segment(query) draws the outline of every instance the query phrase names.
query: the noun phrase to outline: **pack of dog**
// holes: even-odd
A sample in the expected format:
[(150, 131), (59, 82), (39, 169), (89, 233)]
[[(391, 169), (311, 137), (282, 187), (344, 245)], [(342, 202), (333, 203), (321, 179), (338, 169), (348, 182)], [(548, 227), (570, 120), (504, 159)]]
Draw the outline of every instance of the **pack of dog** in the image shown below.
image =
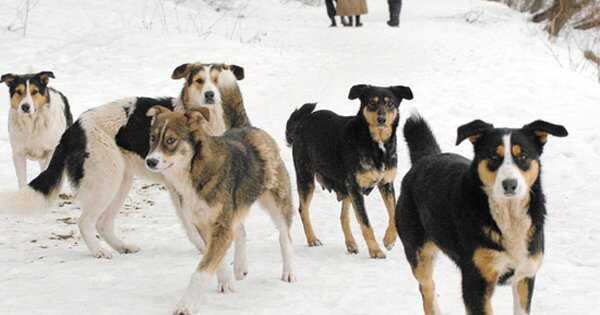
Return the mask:
[(403, 86), (381, 87), (360, 84), (352, 87), (348, 95), (349, 100), (360, 99), (360, 107), (356, 116), (340, 116), (328, 110), (314, 111), (316, 104), (306, 104), (292, 114), (287, 122), (286, 139), (292, 149), (300, 203), (299, 210), (309, 247), (321, 245), (313, 230), (309, 214), (310, 205), (315, 187), (315, 178), (325, 189), (336, 192), (338, 201), (342, 201), (341, 222), (348, 253), (358, 254), (358, 247), (351, 232), (349, 221), (349, 207), (353, 206), (371, 258), (385, 258), (385, 254), (380, 248), (376, 240), (365, 208), (363, 195), (368, 195), (374, 187), (378, 188), (389, 214), (389, 222), (384, 239), (384, 244), (387, 249), (391, 249), (396, 241), (396, 233), (394, 222), (395, 193), (393, 182), (396, 175), (397, 160), (396, 145), (396, 130), (399, 119), (399, 106), (403, 99), (414, 99), (410, 88)]
[(41, 171), (45, 170), (63, 133), (73, 122), (72, 116), (67, 98), (59, 91), (48, 86), (49, 78), (55, 78), (53, 72), (43, 71), (38, 73), (21, 75), (9, 73), (1, 76), (0, 81), (5, 83), (9, 87), (10, 105), (8, 128), (13, 160), (17, 177), (19, 188), (24, 187), (27, 183), (27, 160), (38, 161)]
[[(226, 279), (231, 279), (224, 257), (235, 236), (237, 228), (244, 220), (252, 205), (258, 201), (270, 216), (278, 229), (283, 262), (282, 281), (295, 282), (292, 260), (292, 248), (290, 232), (293, 214), (290, 180), (276, 143), (267, 133), (254, 127), (234, 128), (219, 136), (213, 136), (203, 127), (210, 124), (211, 116), (206, 108), (184, 112), (173, 112), (166, 107), (154, 106), (146, 114), (153, 118), (150, 136), (150, 151), (146, 159), (147, 169), (162, 174), (179, 198), (176, 205), (188, 211), (192, 223), (207, 243), (202, 260), (194, 273), (184, 296), (179, 304), (175, 314), (193, 314), (202, 303), (203, 290), (210, 279), (218, 271)], [(219, 281), (220, 291), (233, 290), (231, 282)]]
[(513, 291), (514, 314), (529, 314), (536, 274), (541, 265), (544, 252), (544, 221), (546, 213), (545, 200), (541, 184), (541, 156), (549, 135), (564, 137), (568, 134), (565, 127), (538, 120), (519, 128), (497, 128), (479, 119), (458, 128), (457, 145), (468, 138), (473, 145), (475, 154), (473, 161), (456, 154), (442, 153), (429, 126), (416, 114), (405, 123), (404, 134), (410, 153), (412, 167), (404, 177), (396, 210), (396, 225), (408, 261), (419, 284), (425, 314), (441, 314), (436, 301), (435, 287), (432, 276), (434, 259), (439, 249), (457, 264), (461, 272), (463, 298), (467, 314), (492, 314), (491, 299), (496, 285), (511, 284)]
[[(235, 65), (218, 64), (186, 63), (173, 70), (172, 79), (186, 79), (178, 98), (158, 98), (136, 97), (121, 99), (89, 110), (83, 113), (75, 123), (66, 130), (60, 139), (46, 170), (17, 192), (3, 192), (0, 196), (4, 208), (20, 212), (43, 210), (55, 205), (64, 180), (67, 176), (82, 210), (78, 224), (82, 237), (93, 256), (100, 258), (111, 258), (111, 251), (102, 246), (96, 234), (116, 251), (123, 254), (136, 252), (140, 249), (132, 244), (126, 244), (115, 235), (113, 222), (131, 188), (134, 175), (156, 182), (164, 183), (162, 176), (146, 169), (144, 160), (149, 150), (150, 119), (146, 114), (152, 106), (159, 105), (179, 111), (202, 107), (207, 108), (213, 118), (206, 128), (215, 134), (221, 134), (227, 129), (249, 124), (237, 82), (245, 77), (243, 68)], [(184, 213), (177, 212), (192, 243), (200, 250), (204, 247), (203, 241)], [(175, 204), (179, 201), (170, 186), (166, 185)], [(39, 82), (50, 75), (43, 73), (31, 82)], [(244, 258), (238, 262), (238, 269), (245, 273)]]

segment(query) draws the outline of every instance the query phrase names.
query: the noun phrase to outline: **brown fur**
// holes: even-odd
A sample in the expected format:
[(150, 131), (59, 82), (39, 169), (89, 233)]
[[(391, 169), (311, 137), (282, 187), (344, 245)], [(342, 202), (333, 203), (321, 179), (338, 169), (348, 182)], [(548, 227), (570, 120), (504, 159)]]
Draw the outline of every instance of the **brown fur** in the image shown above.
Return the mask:
[(386, 110), (386, 119), (385, 126), (380, 126), (377, 122), (377, 112), (369, 110), (367, 106), (363, 108), (362, 113), (364, 117), (368, 124), (370, 133), (372, 138), (375, 142), (382, 143), (386, 142), (391, 136), (393, 132), (393, 124), (398, 114), (398, 110), (395, 108)]
[(539, 176), (540, 169), (539, 164), (539, 162), (535, 160), (531, 160), (529, 168), (525, 171), (521, 171), (522, 174), (527, 184), (530, 188), (534, 185), (537, 180)]
[(496, 179), (497, 173), (497, 171), (490, 171), (488, 165), (488, 161), (486, 160), (481, 160), (483, 161), (479, 162), (478, 169), (478, 175), (482, 183), (487, 187), (492, 187), (494, 184)]
[[(39, 93), (40, 88), (34, 83), (30, 82), (29, 87), (29, 91), (31, 94), (33, 102), (32, 106), (35, 106), (36, 110), (40, 109), (49, 102), (49, 98), (48, 93), (43, 94)], [(19, 84), (16, 88), (17, 93), (14, 94), (11, 99), (11, 106), (13, 109), (17, 109), (20, 103), (26, 94), (26, 84)]]
[(426, 315), (435, 315), (435, 285), (433, 279), (433, 265), (436, 254), (439, 251), (436, 245), (432, 242), (428, 242), (423, 245), (419, 251), (417, 259), (417, 265), (413, 269), (413, 274), (419, 283), (419, 289), (421, 293), (423, 302), (424, 311)]
[(350, 223), (349, 212), (351, 204), (350, 198), (346, 198), (342, 200), (341, 212), (340, 217), (341, 224), (345, 239), (345, 243), (347, 248), (348, 253), (353, 254), (358, 254), (358, 247), (355, 240), (351, 230)]

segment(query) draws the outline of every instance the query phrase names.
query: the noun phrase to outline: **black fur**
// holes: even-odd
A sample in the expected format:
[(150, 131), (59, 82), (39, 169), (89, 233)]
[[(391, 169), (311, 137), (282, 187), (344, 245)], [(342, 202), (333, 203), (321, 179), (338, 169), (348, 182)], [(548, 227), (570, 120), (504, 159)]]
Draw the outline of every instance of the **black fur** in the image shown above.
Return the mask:
[(308, 103), (303, 105), (300, 109), (296, 109), (292, 114), (288, 120), (286, 124), (286, 141), (288, 146), (292, 146), (295, 136), (296, 131), (298, 127), (306, 117), (308, 117), (314, 110), (317, 104), (315, 103)]
[(174, 108), (174, 99), (169, 97), (161, 98), (156, 98), (138, 97), (134, 106), (134, 111), (125, 110), (125, 114), (128, 115), (128, 120), (126, 125), (121, 127), (115, 138), (117, 145), (126, 150), (134, 152), (142, 158), (145, 158), (150, 148), (149, 145), (149, 138), (151, 118), (146, 116), (147, 111), (153, 106), (158, 105), (165, 107), (171, 110)]
[[(462, 271), (463, 295), (468, 314), (484, 314), (484, 296), (489, 287), (495, 284), (487, 284), (472, 260), (477, 249), (485, 248), (501, 252), (505, 250), (502, 245), (492, 240), (482, 229), (486, 227), (501, 236), (502, 234), (491, 215), (487, 195), (482, 188), (483, 183), (478, 173), (479, 162), (486, 159), (490, 168), (498, 168), (492, 158), (504, 135), (511, 134), (512, 144), (519, 144), (527, 155), (528, 161), (515, 162), (525, 171), (533, 161), (539, 163), (543, 144), (538, 141), (536, 133), (540, 125), (532, 129), (526, 127), (519, 129), (496, 129), (491, 125), (478, 120), (458, 128), (457, 144), (469, 137), (474, 143), (475, 157), (473, 161), (456, 154), (441, 153), (431, 131), (424, 120), (419, 117), (411, 117), (407, 122), (404, 130), (413, 165), (402, 181), (401, 192), (396, 209), (396, 227), (405, 249), (406, 256), (412, 267), (416, 269), (420, 251), (426, 242), (432, 242), (454, 261)], [(530, 255), (544, 252), (544, 239), (543, 228), (546, 211), (545, 200), (540, 181), (541, 165), (540, 172), (530, 191), (530, 201), (528, 213), (535, 228), (528, 245)], [(508, 270), (498, 276), (498, 283), (506, 282), (516, 271)], [(561, 126), (551, 130), (558, 135), (565, 136), (567, 131)], [(526, 279), (532, 291), (534, 278)]]
[(78, 122), (76, 122), (68, 128), (62, 136), (60, 141), (55, 150), (47, 169), (41, 173), (28, 184), (33, 189), (46, 195), (55, 190), (60, 183), (65, 169), (72, 184), (77, 187), (81, 179), (84, 175), (84, 163), (89, 154), (86, 151), (86, 147), (87, 139), (84, 131)]
[(70, 105), (67, 98), (66, 97), (63, 93), (55, 89), (52, 88), (48, 88), (52, 91), (60, 95), (64, 105), (64, 109), (63, 109), (67, 127), (70, 127), (73, 123), (73, 117), (70, 109)]

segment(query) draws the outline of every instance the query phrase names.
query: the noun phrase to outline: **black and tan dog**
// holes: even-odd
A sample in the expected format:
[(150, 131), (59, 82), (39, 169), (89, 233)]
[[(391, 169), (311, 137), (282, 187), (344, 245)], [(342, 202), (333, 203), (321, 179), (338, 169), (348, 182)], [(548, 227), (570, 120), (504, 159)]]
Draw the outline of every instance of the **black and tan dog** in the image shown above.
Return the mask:
[(396, 226), (414, 275), (419, 283), (425, 314), (440, 314), (436, 301), (435, 286), (432, 277), (434, 258), (439, 248), (458, 265), (462, 274), (462, 291), (467, 314), (492, 314), (491, 299), (496, 284), (513, 284), (514, 314), (529, 314), (536, 273), (541, 266), (544, 250), (544, 218), (546, 214), (545, 203), (540, 180), (541, 172), (540, 156), (549, 135), (564, 137), (568, 134), (564, 127), (539, 120), (517, 129), (495, 128), (490, 124), (477, 120), (458, 128), (457, 144), (468, 138), (474, 146), (475, 158), (471, 161), (457, 154), (442, 153), (429, 127), (421, 117), (413, 116), (405, 123), (404, 134), (408, 145), (413, 166), (404, 178), (396, 210)]
[(359, 98), (361, 102), (360, 109), (356, 116), (340, 116), (330, 111), (324, 110), (313, 112), (316, 104), (306, 104), (292, 114), (287, 123), (286, 136), (288, 144), (292, 146), (300, 203), (299, 209), (309, 247), (321, 245), (313, 231), (309, 215), (309, 209), (314, 190), (314, 178), (325, 188), (335, 192), (339, 201), (342, 201), (341, 222), (348, 252), (358, 254), (358, 248), (350, 229), (348, 213), (351, 203), (353, 207), (372, 258), (385, 258), (385, 254), (380, 248), (374, 236), (364, 204), (363, 194), (368, 195), (376, 185), (382, 196), (389, 214), (389, 223), (384, 239), (384, 245), (390, 250), (396, 239), (396, 233), (394, 225), (394, 213), (395, 195), (393, 183), (396, 173), (397, 158), (396, 151), (396, 130), (399, 118), (399, 105), (403, 99), (413, 99), (411, 88), (402, 86), (380, 87), (365, 85), (355, 85), (350, 90), (349, 99), (353, 100)]
[[(231, 129), (221, 136), (211, 136), (204, 128), (209, 122), (211, 118), (206, 108), (185, 112), (172, 112), (168, 109), (160, 106), (155, 106), (147, 112), (153, 119), (150, 135), (150, 151), (146, 159), (147, 168), (151, 171), (161, 173), (167, 182), (174, 190), (179, 200), (175, 205), (187, 209), (191, 214), (190, 220), (207, 244), (206, 252), (192, 277), (187, 290), (177, 309), (176, 314), (189, 314), (195, 312), (202, 303), (203, 290), (210, 279), (216, 272), (226, 268), (224, 257), (237, 232), (237, 226), (243, 222), (252, 205), (258, 201), (271, 217), (279, 232), (279, 239), (283, 261), (283, 273), (281, 279), (287, 282), (295, 282), (292, 261), (293, 252), (290, 231), (293, 215), (289, 177), (275, 141), (264, 131), (251, 127)], [(224, 285), (220, 278), (220, 286)]]

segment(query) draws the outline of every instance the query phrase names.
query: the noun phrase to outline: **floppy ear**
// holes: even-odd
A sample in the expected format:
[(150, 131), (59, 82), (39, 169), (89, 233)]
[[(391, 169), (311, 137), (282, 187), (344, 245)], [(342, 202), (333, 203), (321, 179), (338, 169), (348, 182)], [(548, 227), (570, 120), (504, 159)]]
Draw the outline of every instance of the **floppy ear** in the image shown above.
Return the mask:
[(36, 76), (38, 76), (43, 84), (46, 85), (48, 84), (49, 80), (49, 78), (53, 78), (54, 79), (55, 77), (52, 71), (43, 71), (36, 74)]
[(171, 78), (175, 80), (176, 80), (187, 77), (191, 70), (191, 65), (190, 63), (187, 63), (183, 64), (174, 69)]
[(358, 84), (360, 85), (355, 85), (351, 88), (349, 92), (348, 99), (353, 100), (362, 96), (367, 89), (371, 87), (368, 85), (362, 84)]
[(405, 86), (391, 86), (389, 88), (396, 97), (402, 99), (412, 100), (413, 98), (413, 94), (410, 88)]
[(533, 133), (542, 145), (547, 142), (548, 135), (551, 135), (559, 137), (566, 137), (568, 134), (568, 132), (564, 126), (560, 125), (553, 124), (542, 120), (537, 120), (533, 122), (522, 127), (522, 130)]
[(458, 127), (457, 131), (457, 135), (456, 146), (463, 142), (468, 137), (471, 143), (475, 144), (480, 137), (486, 132), (493, 129), (494, 127), (493, 125), (485, 122), (481, 120), (475, 120), (467, 124)]
[(15, 80), (17, 76), (16, 75), (11, 73), (6, 73), (8, 74), (3, 74), (0, 78), (0, 83), (4, 82), (7, 86), (10, 86), (14, 80)]
[(202, 123), (204, 122), (208, 122), (210, 118), (210, 112), (207, 108), (203, 107), (200, 107), (195, 109), (187, 111), (184, 115), (186, 116), (188, 124), (191, 130), (196, 130), (200, 128)]
[(157, 116), (163, 113), (169, 112), (171, 111), (167, 108), (159, 105), (156, 105), (152, 107), (146, 112), (146, 116), (152, 118), (151, 120), (151, 124), (153, 124)]
[(230, 69), (233, 73), (237, 80), (243, 80), (245, 76), (244, 72), (244, 68), (240, 66), (236, 65), (230, 65)]

